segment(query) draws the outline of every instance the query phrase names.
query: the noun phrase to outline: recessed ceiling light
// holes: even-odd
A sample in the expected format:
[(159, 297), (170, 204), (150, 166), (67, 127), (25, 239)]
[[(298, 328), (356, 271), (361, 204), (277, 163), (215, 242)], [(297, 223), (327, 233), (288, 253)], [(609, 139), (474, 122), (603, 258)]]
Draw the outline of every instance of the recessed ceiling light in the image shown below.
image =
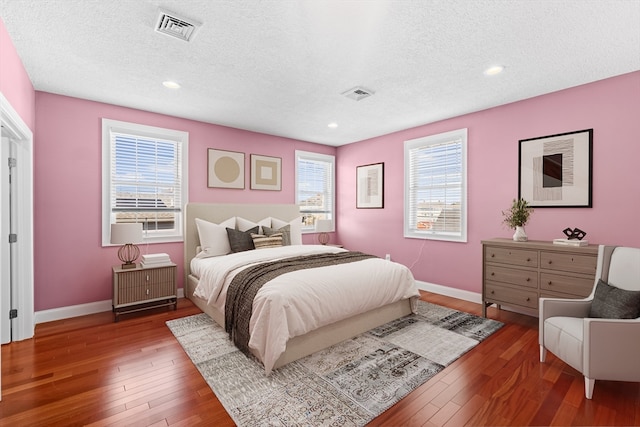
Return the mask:
[(334, 129), (338, 127), (338, 124), (336, 122), (332, 122), (328, 124), (328, 127)]
[(496, 75), (500, 73), (504, 70), (505, 67), (501, 65), (495, 65), (497, 66), (492, 66), (488, 68), (484, 71), (484, 74), (488, 76)]
[(176, 83), (178, 82), (171, 81), (167, 80), (169, 81), (165, 81), (162, 83), (166, 88), (173, 89), (177, 89), (181, 88), (180, 84)]

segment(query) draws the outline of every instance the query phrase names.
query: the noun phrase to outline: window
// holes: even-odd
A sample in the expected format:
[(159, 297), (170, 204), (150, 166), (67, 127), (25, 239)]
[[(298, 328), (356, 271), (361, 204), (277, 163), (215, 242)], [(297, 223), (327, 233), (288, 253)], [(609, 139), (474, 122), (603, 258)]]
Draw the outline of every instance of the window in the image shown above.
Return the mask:
[(467, 206), (466, 175), (467, 128), (404, 142), (405, 170), (405, 186), (404, 237), (466, 242), (467, 226)]
[(327, 219), (333, 222), (331, 229), (335, 228), (334, 218), (335, 200), (335, 156), (296, 150), (296, 204), (300, 205), (300, 210), (303, 216), (303, 232), (313, 232), (316, 220), (321, 219)]
[(110, 224), (128, 222), (143, 223), (144, 243), (182, 241), (183, 227), (182, 223), (183, 209), (188, 197), (187, 173), (188, 133), (184, 132), (111, 120), (102, 119), (103, 139), (103, 222), (102, 238), (103, 246), (110, 245)]

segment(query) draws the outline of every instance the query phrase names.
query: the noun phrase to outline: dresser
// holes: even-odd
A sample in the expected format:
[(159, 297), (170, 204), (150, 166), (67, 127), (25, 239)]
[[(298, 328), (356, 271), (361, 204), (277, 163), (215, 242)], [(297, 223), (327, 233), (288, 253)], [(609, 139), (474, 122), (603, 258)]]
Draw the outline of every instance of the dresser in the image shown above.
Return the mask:
[(483, 249), (483, 264), (482, 313), (485, 318), (487, 306), (494, 303), (499, 307), (503, 305), (521, 309), (525, 312), (535, 313), (538, 308), (538, 298), (543, 297), (568, 298), (583, 298), (589, 295), (593, 289), (597, 262), (598, 244), (579, 247), (559, 245), (544, 241), (515, 242), (511, 239), (496, 238), (482, 241)]
[(173, 305), (177, 310), (177, 297), (176, 280), (177, 268), (174, 264), (150, 268), (137, 267), (132, 269), (123, 269), (119, 266), (113, 267), (113, 310), (116, 323), (120, 314), (134, 312), (162, 306), (168, 306)]

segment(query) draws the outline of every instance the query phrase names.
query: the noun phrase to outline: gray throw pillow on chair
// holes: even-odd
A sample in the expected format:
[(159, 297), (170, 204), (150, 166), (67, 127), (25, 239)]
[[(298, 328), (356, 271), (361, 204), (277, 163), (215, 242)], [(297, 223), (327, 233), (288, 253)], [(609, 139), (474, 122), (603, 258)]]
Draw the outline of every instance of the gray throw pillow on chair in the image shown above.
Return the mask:
[(640, 291), (630, 291), (618, 288), (608, 284), (600, 279), (597, 284), (592, 303), (589, 317), (598, 318), (634, 319), (640, 317)]

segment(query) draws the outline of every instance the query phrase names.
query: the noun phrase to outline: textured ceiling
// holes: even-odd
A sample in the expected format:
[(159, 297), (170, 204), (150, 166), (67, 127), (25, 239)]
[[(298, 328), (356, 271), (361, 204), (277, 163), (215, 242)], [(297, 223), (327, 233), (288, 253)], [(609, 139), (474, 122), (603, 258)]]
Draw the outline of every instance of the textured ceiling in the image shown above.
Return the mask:
[[(224, 1), (198, 0), (0, 0), (0, 14), (36, 90), (104, 102), (217, 124), (330, 145), (345, 144), (591, 82), (640, 69), (640, 0), (424, 0), (420, 1), (280, 0), (246, 0)], [(190, 43), (178, 40), (153, 31), (160, 8), (203, 23)], [(358, 102), (340, 95), (358, 85), (376, 93)], [(483, 69), (496, 63), (506, 66), (504, 73), (490, 77), (483, 75)], [(160, 84), (167, 79), (178, 81), (183, 88), (171, 91)], [(331, 122), (339, 123), (334, 130), (326, 126)]]

